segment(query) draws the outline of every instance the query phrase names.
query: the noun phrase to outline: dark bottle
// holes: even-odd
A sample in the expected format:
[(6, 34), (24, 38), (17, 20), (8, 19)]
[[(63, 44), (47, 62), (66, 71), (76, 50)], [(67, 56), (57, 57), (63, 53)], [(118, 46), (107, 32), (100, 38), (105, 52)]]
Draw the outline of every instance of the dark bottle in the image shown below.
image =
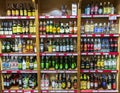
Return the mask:
[(15, 4), (12, 4), (12, 16), (15, 16), (16, 13), (15, 8)]
[(41, 61), (40, 65), (41, 69), (44, 69), (45, 67), (45, 63), (43, 55)]
[(20, 15), (19, 6), (18, 4), (15, 4), (15, 15), (18, 16)]
[(102, 84), (102, 78), (100, 74), (98, 74), (98, 88), (101, 88)]
[(72, 82), (71, 77), (68, 73), (67, 84), (67, 88), (70, 89), (72, 88)]
[(106, 76), (105, 74), (102, 74), (102, 83), (101, 84), (103, 89), (107, 89), (107, 85)]
[(57, 39), (56, 44), (56, 52), (59, 52), (60, 50), (59, 39)]
[(94, 87), (97, 91), (98, 87), (98, 77), (95, 73), (94, 75)]
[(22, 58), (20, 57), (18, 57), (17, 61), (18, 59), (18, 69), (21, 70), (22, 70)]
[(22, 89), (22, 75), (19, 75), (18, 83), (19, 85), (19, 89)]
[(94, 77), (92, 73), (90, 76), (90, 89), (93, 89), (94, 87)]
[(103, 13), (103, 8), (102, 1), (99, 6), (98, 13), (98, 14), (102, 15)]
[(67, 48), (66, 50), (66, 42), (64, 38), (63, 41), (63, 52), (66, 52)]
[(69, 69), (68, 60), (68, 58), (66, 56), (64, 60), (65, 60), (64, 67), (64, 69), (67, 70)]
[(10, 89), (10, 75), (6, 75), (6, 88), (9, 89)]
[(112, 74), (112, 89), (115, 90), (116, 90), (117, 86), (116, 85), (116, 75), (114, 74)]
[(117, 52), (118, 50), (118, 42), (117, 44), (118, 40), (117, 38), (114, 38), (114, 51), (112, 52)]
[(83, 44), (84, 48), (84, 52), (87, 52), (88, 51), (87, 46), (87, 42), (85, 38), (84, 40), (84, 46)]
[(85, 69), (85, 65), (84, 62), (85, 62), (83, 57), (82, 59), (81, 57), (81, 69)]
[(90, 61), (88, 57), (86, 60), (86, 69), (90, 69)]
[(11, 52), (10, 42), (8, 41), (6, 44), (6, 51), (7, 53)]
[(68, 37), (66, 40), (66, 52), (70, 52), (70, 43)]
[(77, 78), (78, 77), (74, 76), (73, 83), (73, 88), (76, 89), (77, 89)]
[(66, 75), (65, 72), (62, 76), (62, 86), (61, 84), (62, 89), (66, 89), (67, 85), (66, 79)]
[(7, 11), (7, 16), (11, 16), (12, 12), (10, 6), (10, 4), (8, 4)]
[(20, 11), (19, 14), (20, 12), (20, 16), (24, 16), (24, 14), (23, 3), (20, 3), (19, 7)]
[(3, 41), (2, 49), (2, 53), (5, 53), (6, 52), (6, 48), (7, 44), (6, 41)]
[(87, 51), (90, 52), (91, 52), (91, 48), (90, 39), (87, 39)]
[(40, 52), (44, 52), (44, 44), (43, 39), (41, 39), (40, 46)]
[(112, 89), (112, 78), (110, 74), (108, 74), (107, 77), (107, 87), (108, 89)]
[(90, 58), (90, 69), (93, 70), (94, 70), (94, 60), (91, 56)]
[(46, 69), (49, 69), (49, 59), (50, 58), (46, 57), (45, 66)]
[(74, 40), (70, 39), (70, 52), (73, 52), (73, 48), (74, 44), (73, 46), (73, 41)]

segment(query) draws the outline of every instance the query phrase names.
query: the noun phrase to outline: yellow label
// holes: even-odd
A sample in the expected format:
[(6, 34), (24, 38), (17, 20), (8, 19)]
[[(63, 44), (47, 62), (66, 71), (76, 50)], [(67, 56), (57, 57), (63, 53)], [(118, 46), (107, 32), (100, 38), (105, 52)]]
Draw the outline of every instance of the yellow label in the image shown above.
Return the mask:
[(17, 27), (13, 27), (13, 34), (17, 32)]
[(26, 48), (27, 51), (31, 50), (30, 49), (29, 45), (27, 45)]
[(63, 81), (62, 86), (63, 89), (64, 87), (65, 89), (66, 85)]
[(48, 52), (52, 52), (52, 46), (49, 46), (48, 48)]
[(35, 34), (36, 32), (36, 27), (34, 25), (33, 30)]
[(24, 16), (27, 16), (27, 10), (24, 10)]
[(53, 33), (56, 33), (56, 29), (57, 31), (56, 27), (53, 27)]
[(16, 14), (18, 17), (19, 13), (19, 10), (16, 10)]
[(29, 65), (29, 61), (26, 61), (26, 69), (29, 69), (30, 63)]
[(33, 11), (32, 14), (32, 16), (35, 16), (35, 11)]
[(11, 15), (11, 11), (9, 10), (7, 10), (7, 16), (10, 16)]
[(57, 33), (60, 33), (60, 27), (57, 28)]
[(99, 62), (101, 61), (97, 62), (97, 66), (100, 67), (101, 66), (101, 62)]
[(28, 27), (26, 27), (26, 31), (24, 32), (28, 33), (29, 31)]
[(92, 32), (94, 32), (94, 25), (91, 25), (90, 30)]
[(30, 45), (30, 51), (33, 51), (33, 47), (34, 46)]
[(104, 62), (103, 61), (99, 62), (101, 63), (100, 66), (103, 67), (104, 67)]
[(17, 33), (22, 33), (22, 27), (18, 26), (17, 29)]
[(15, 10), (12, 10), (12, 16), (15, 16), (16, 12), (15, 14)]
[(50, 28), (49, 26), (46, 26), (46, 32), (49, 32)]
[(34, 28), (32, 27), (30, 27), (30, 33), (33, 33), (34, 32)]
[(22, 27), (22, 32), (25, 33), (26, 32), (26, 28), (24, 27)]
[(29, 10), (28, 12), (28, 16), (32, 16), (32, 14)]
[(107, 9), (107, 14), (110, 14), (111, 12), (111, 8), (109, 6)]
[(20, 10), (20, 16), (23, 16), (23, 10)]
[(53, 28), (51, 24), (50, 26), (50, 32), (52, 33), (53, 32)]

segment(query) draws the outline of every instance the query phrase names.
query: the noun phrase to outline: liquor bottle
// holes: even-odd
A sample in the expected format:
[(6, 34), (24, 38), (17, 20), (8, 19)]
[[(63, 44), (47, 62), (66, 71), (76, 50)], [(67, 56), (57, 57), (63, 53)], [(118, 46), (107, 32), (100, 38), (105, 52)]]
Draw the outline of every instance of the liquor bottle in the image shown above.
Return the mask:
[(107, 14), (107, 6), (106, 2), (104, 2), (103, 9), (103, 14)]
[(95, 77), (94, 83), (94, 87), (97, 91), (98, 87), (98, 77), (95, 73), (94, 75), (94, 79)]
[(70, 89), (72, 88), (72, 81), (70, 77), (71, 77), (68, 73), (67, 82), (67, 88)]
[(19, 7), (20, 11), (20, 16), (24, 16), (24, 12), (23, 9), (24, 11), (23, 7), (23, 3), (20, 3)]
[(58, 74), (58, 88), (61, 89), (62, 87), (62, 75), (60, 74)]
[[(93, 2), (92, 1), (90, 8), (90, 14), (93, 14), (91, 15), (95, 14), (95, 6)], [(89, 9), (89, 8), (88, 7), (88, 9)]]
[(53, 43), (52, 46), (52, 51), (55, 52), (56, 52), (56, 40), (55, 40), (51, 43)]
[(112, 60), (112, 70), (116, 70), (117, 59), (115, 55), (113, 55)]
[(26, 70), (26, 63), (24, 57), (22, 60), (22, 70)]
[(89, 32), (92, 33), (94, 32), (94, 24), (92, 20), (91, 20), (90, 24), (90, 28)]
[(90, 5), (89, 3), (85, 9), (85, 14), (90, 15), (91, 10)]
[(85, 33), (89, 33), (90, 27), (88, 20), (87, 20), (85, 24)]
[(50, 21), (49, 30), (50, 28), (49, 33), (50, 34), (54, 33), (53, 32), (53, 21)]
[(15, 15), (18, 16), (20, 15), (19, 5), (17, 4), (15, 4)]
[(50, 65), (49, 64), (49, 59), (50, 58), (46, 57), (45, 68), (48, 69), (49, 69)]
[(33, 22), (30, 20), (29, 26), (29, 30), (30, 34), (33, 34), (34, 33)]
[(77, 89), (77, 77), (75, 75), (73, 78), (73, 88), (76, 89)]
[(16, 13), (15, 8), (15, 4), (12, 4), (12, 16), (15, 16)]
[(94, 7), (94, 13), (95, 15), (98, 14), (98, 10), (99, 8), (97, 4), (97, 2)]
[(28, 56), (27, 55), (25, 59), (26, 63), (26, 69), (29, 70), (30, 68), (30, 60)]
[(48, 52), (52, 52), (52, 48), (53, 48), (51, 39), (50, 39), (48, 47)]
[(49, 87), (49, 81), (48, 74), (46, 74), (45, 77), (45, 89), (48, 89)]
[(50, 25), (49, 21), (47, 21), (46, 26), (46, 33), (48, 34), (50, 30)]
[(78, 30), (76, 21), (74, 21), (74, 34), (78, 34), (77, 33)]
[(87, 89), (90, 89), (90, 77), (91, 76), (87, 75)]
[(63, 68), (63, 57), (60, 57), (60, 61), (59, 68), (61, 70), (63, 70), (64, 66)]
[(111, 14), (115, 14), (115, 8), (112, 3), (110, 6), (110, 12)]
[(116, 75), (114, 74), (112, 74), (112, 89), (115, 90), (116, 90), (116, 86), (117, 88), (116, 83)]
[(107, 79), (107, 87), (108, 89), (112, 89), (112, 78), (110, 74), (108, 74)]
[(65, 60), (64, 67), (64, 69), (67, 70), (69, 69), (68, 60), (68, 58), (66, 56), (64, 60)]
[(12, 31), (14, 35), (15, 34), (17, 33), (17, 25), (15, 21), (13, 21)]
[(11, 14), (10, 4), (8, 4), (7, 11), (7, 16), (11, 16), (12, 12)]
[(76, 58), (72, 56), (71, 59), (71, 69), (75, 69), (77, 66), (76, 61), (75, 63), (76, 59)]
[(33, 56), (31, 56), (30, 59), (30, 68), (29, 66), (30, 70), (31, 70), (35, 69), (34, 68)]
[(90, 76), (90, 89), (93, 89), (94, 87), (94, 77), (92, 73)]
[(23, 88), (22, 81), (22, 75), (19, 75), (18, 83), (19, 87), (19, 89), (22, 89)]
[(70, 34), (73, 34), (74, 28), (74, 26), (72, 25), (74, 25), (72, 21), (69, 21), (69, 24)]
[(102, 83), (101, 84), (103, 89), (107, 89), (107, 85), (106, 76), (105, 74), (102, 74)]
[(66, 79), (66, 75), (67, 74), (63, 73), (62, 78), (62, 87), (61, 85), (62, 89), (66, 89), (67, 85)]
[(55, 57), (55, 68), (54, 66), (55, 70), (57, 70), (59, 69), (59, 62), (58, 57)]
[[(68, 34), (70, 33), (69, 25), (70, 24), (66, 23), (65, 28), (65, 33)], [(74, 25), (74, 33), (78, 32), (77, 31), (77, 28), (76, 23), (74, 23), (75, 27)]]
[(65, 30), (64, 32), (64, 24), (62, 22), (60, 25), (60, 34), (64, 34)]

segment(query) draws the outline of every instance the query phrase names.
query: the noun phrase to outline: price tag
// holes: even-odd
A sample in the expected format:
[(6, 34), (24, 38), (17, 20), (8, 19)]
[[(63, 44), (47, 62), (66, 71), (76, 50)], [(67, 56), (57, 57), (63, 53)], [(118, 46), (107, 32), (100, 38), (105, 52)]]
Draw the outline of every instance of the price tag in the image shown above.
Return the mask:
[(15, 90), (11, 90), (12, 93), (15, 93)]
[(104, 71), (102, 70), (98, 70), (99, 73), (102, 73)]
[(89, 72), (89, 70), (83, 70), (83, 72)]
[(95, 55), (100, 55), (100, 53), (95, 53)]
[(115, 15), (110, 15), (109, 18), (109, 20), (117, 20), (117, 16)]
[(49, 16), (49, 18), (55, 18), (55, 16)]
[(61, 16), (61, 18), (68, 18), (68, 16)]
[(24, 91), (24, 93), (31, 93), (31, 91), (26, 91), (28, 90)]
[(17, 92), (22, 92), (22, 90), (18, 90)]
[(93, 55), (93, 53), (88, 53), (88, 55)]
[(40, 16), (41, 17), (38, 17), (42, 19), (46, 17), (44, 16)]
[(23, 35), (24, 38), (28, 38), (28, 35)]
[(112, 73), (116, 73), (118, 71), (113, 70), (115, 71), (111, 71)]
[(70, 37), (68, 35), (64, 35), (64, 37)]

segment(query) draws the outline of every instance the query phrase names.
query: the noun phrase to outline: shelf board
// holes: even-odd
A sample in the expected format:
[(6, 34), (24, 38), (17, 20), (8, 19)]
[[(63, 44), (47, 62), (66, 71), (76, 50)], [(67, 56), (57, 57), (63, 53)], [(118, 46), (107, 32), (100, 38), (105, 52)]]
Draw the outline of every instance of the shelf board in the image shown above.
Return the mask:
[(81, 73), (85, 73), (83, 72), (88, 73), (118, 73), (118, 70), (80, 70)]
[(37, 70), (3, 70), (0, 72), (4, 74), (5, 73), (9, 74), (12, 73), (37, 73)]
[(94, 93), (98, 92), (99, 93), (104, 93), (102, 92), (107, 93), (117, 93), (119, 91), (117, 90), (82, 90), (79, 92), (84, 93)]
[(35, 17), (33, 16), (0, 16), (0, 19), (35, 19)]
[(119, 37), (120, 35), (120, 34), (82, 34), (81, 37)]
[(41, 70), (41, 73), (77, 73), (77, 70)]
[(40, 56), (73, 56), (71, 55), (76, 56), (79, 54), (75, 53), (70, 53), (66, 52), (62, 53), (60, 52), (56, 52), (54, 53), (40, 53)]
[(82, 14), (81, 17), (84, 18), (108, 18), (112, 16), (120, 17), (120, 15), (116, 14), (110, 15), (112, 14), (108, 15), (90, 15)]
[(36, 56), (36, 53), (1, 53), (0, 56)]
[(120, 53), (116, 52), (82, 52), (81, 55), (118, 55)]
[(39, 16), (39, 19), (75, 19), (79, 17), (77, 16), (70, 15), (66, 16)]
[(26, 35), (22, 34), (20, 35), (0, 35), (0, 38), (4, 39), (5, 38), (35, 38), (37, 36), (35, 35), (30, 35), (32, 34)]
[(40, 35), (40, 38), (64, 38), (68, 37), (69, 38), (73, 37), (77, 37), (77, 34), (61, 34), (55, 35), (57, 34), (53, 34), (51, 35), (48, 34), (44, 35)]
[(38, 90), (3, 90), (2, 89), (3, 93), (38, 93)]

